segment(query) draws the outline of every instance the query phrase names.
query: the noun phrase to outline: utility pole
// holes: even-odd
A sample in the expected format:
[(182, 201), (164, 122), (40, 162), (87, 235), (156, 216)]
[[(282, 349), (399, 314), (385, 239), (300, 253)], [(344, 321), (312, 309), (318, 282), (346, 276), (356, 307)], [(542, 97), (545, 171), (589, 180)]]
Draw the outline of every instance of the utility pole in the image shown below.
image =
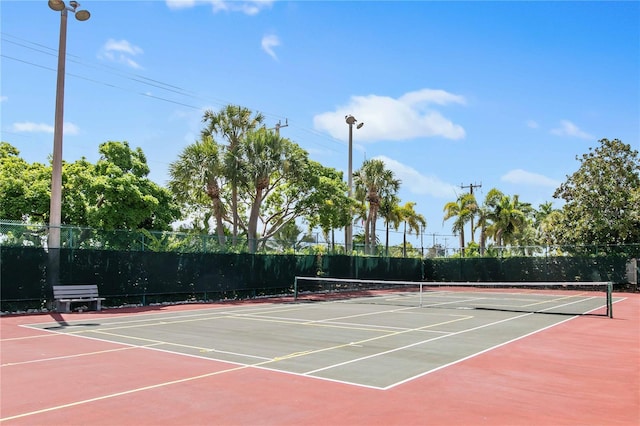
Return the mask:
[(280, 128), (287, 127), (288, 127), (288, 119), (285, 119), (285, 123), (286, 124), (282, 125), (280, 119), (276, 124), (274, 128), (268, 130), (273, 130), (275, 129), (277, 135), (279, 136), (280, 132)]
[[(465, 186), (461, 184), (460, 187), (461, 189), (465, 189), (469, 188), (469, 194), (473, 196), (473, 192), (474, 188), (481, 188), (483, 184), (470, 184), (467, 186)], [(471, 224), (471, 241), (475, 243), (474, 234), (474, 228), (473, 215), (470, 222)]]

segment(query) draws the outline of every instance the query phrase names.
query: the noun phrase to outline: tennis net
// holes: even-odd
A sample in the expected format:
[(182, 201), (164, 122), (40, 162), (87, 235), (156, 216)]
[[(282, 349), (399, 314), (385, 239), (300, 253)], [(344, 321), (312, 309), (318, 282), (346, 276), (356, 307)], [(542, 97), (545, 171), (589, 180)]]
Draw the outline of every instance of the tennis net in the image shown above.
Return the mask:
[(491, 310), (496, 311), (541, 313), (563, 315), (599, 315), (613, 317), (613, 286), (611, 282), (481, 282), (477, 283), (459, 282), (430, 282), (400, 281), (297, 276), (294, 283), (294, 299), (299, 302), (328, 301), (406, 306), (426, 308)]

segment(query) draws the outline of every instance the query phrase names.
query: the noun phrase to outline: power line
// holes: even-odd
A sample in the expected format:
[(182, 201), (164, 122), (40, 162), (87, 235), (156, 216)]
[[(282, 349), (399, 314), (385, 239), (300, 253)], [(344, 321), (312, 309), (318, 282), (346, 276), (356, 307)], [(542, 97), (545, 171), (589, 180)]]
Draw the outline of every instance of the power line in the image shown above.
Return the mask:
[[(234, 103), (220, 99), (206, 98), (198, 95), (194, 92), (185, 89), (179, 86), (136, 74), (123, 72), (113, 67), (101, 64), (97, 65), (91, 63), (76, 55), (68, 54), (68, 61), (90, 68), (96, 69), (138, 83), (176, 94), (187, 98), (200, 100), (222, 106)], [(96, 84), (121, 90), (154, 99), (186, 107), (192, 109), (202, 109), (202, 107), (160, 96), (134, 90), (120, 86), (116, 84), (95, 79), (72, 73), (67, 73), (68, 76), (87, 81)], [(43, 54), (55, 57), (58, 50), (0, 31), (4, 41), (11, 43), (19, 47), (31, 50)], [(295, 126), (292, 122), (292, 127), (328, 141), (341, 145), (345, 143), (313, 129), (300, 126)], [(50, 71), (56, 72), (55, 68), (39, 64), (32, 61), (22, 59), (2, 53), (1, 57)], [(305, 141), (309, 143), (316, 145), (333, 152), (338, 152), (336, 149), (316, 141)], [(278, 117), (280, 115), (261, 111), (266, 115)], [(280, 128), (289, 126), (288, 119), (283, 126), (279, 119)], [(7, 40), (6, 36), (21, 41)], [(28, 45), (38, 46), (37, 48)]]
[(466, 186), (465, 186), (461, 184), (460, 187), (461, 189), (465, 189), (469, 188), (470, 192), (469, 192), (472, 196), (474, 188), (481, 188), (482, 186), (481, 182), (480, 184), (470, 184)]

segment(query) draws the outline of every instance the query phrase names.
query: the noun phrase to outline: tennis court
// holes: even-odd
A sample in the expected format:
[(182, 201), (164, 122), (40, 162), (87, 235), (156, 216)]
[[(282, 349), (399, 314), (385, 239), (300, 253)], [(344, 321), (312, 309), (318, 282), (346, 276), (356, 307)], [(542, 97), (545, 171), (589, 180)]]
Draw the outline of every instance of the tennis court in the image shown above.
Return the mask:
[[(253, 302), (154, 307), (75, 314), (2, 317), (2, 424), (51, 424), (63, 419), (65, 424), (398, 424), (602, 424), (599, 420), (612, 420), (611, 424), (636, 424), (639, 419), (638, 386), (638, 316), (639, 300), (636, 294), (614, 295), (611, 300), (595, 291), (544, 289), (464, 289), (445, 287), (421, 291), (398, 289), (334, 296), (301, 293), (296, 297)], [(574, 393), (560, 398), (590, 410), (562, 414), (552, 422), (544, 420), (548, 413), (539, 411), (561, 391)], [(146, 418), (123, 418), (120, 411), (135, 411), (133, 400), (143, 404)], [(615, 387), (615, 395), (603, 394), (591, 401), (580, 394)], [(408, 399), (419, 398), (419, 405), (397, 410)], [(625, 377), (628, 383), (602, 385), (603, 375), (607, 381)], [(607, 316), (608, 302), (616, 306), (614, 319)], [(487, 399), (481, 417), (475, 404)], [(185, 411), (167, 413), (167, 403)], [(247, 406), (234, 412), (227, 407)], [(495, 411), (496, 398), (503, 400)], [(361, 406), (359, 414), (351, 409)]]

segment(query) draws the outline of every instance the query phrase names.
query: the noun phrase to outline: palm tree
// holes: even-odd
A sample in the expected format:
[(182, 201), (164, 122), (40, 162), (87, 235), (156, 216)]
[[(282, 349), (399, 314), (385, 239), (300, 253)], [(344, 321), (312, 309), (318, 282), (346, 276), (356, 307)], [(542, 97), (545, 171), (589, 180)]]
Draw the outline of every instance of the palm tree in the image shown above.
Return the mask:
[(370, 160), (365, 160), (361, 168), (354, 173), (354, 181), (356, 188), (356, 197), (360, 198), (363, 202), (368, 202), (369, 207), (365, 222), (365, 253), (372, 253), (377, 239), (376, 232), (376, 223), (381, 200), (394, 194), (398, 191), (400, 184), (400, 180), (394, 177), (394, 173), (390, 170), (385, 169), (384, 161), (377, 159)]
[(243, 165), (241, 160), (240, 143), (246, 133), (257, 128), (264, 120), (264, 116), (258, 112), (252, 116), (252, 111), (247, 108), (234, 105), (227, 105), (218, 112), (214, 112), (210, 110), (205, 111), (202, 122), (206, 123), (206, 128), (201, 132), (206, 136), (219, 135), (228, 142), (224, 155), (225, 173), (230, 183), (232, 194), (231, 204), (233, 229), (232, 228), (233, 245), (237, 243), (239, 217), (238, 210), (238, 187), (241, 183), (243, 176), (241, 170)]
[(422, 228), (423, 230), (427, 223), (423, 215), (419, 214), (414, 210), (415, 202), (408, 202), (403, 206), (401, 207), (400, 212), (401, 219), (404, 224), (403, 239), (403, 257), (406, 257), (406, 248), (407, 244), (406, 240), (407, 230), (407, 225), (409, 225), (409, 234), (411, 234), (411, 231), (415, 231), (416, 235), (419, 235)]
[(514, 236), (520, 231), (522, 231), (527, 224), (526, 217), (526, 212), (530, 209), (530, 205), (524, 203), (520, 203), (518, 195), (512, 197), (502, 194), (499, 190), (492, 189), (487, 196), (487, 206), (491, 211), (489, 215), (492, 223), (487, 230), (499, 247), (513, 242)]
[[(250, 195), (251, 202), (247, 227), (248, 244), (250, 253), (254, 253), (257, 247), (257, 227), (261, 207), (265, 198), (278, 184), (289, 176), (289, 172), (296, 173), (304, 168), (304, 156), (299, 156), (302, 152), (290, 141), (281, 137), (272, 130), (260, 129), (247, 133), (242, 143), (242, 151), (244, 155), (244, 165), (243, 170), (246, 186), (242, 186)], [(272, 229), (272, 233), (277, 232), (277, 228), (285, 225), (284, 221), (276, 228)], [(263, 235), (265, 239), (269, 235)]]
[(458, 197), (456, 201), (447, 203), (444, 207), (445, 214), (443, 220), (446, 221), (452, 218), (456, 218), (452, 227), (453, 232), (459, 234), (461, 251), (462, 256), (464, 256), (465, 240), (464, 231), (464, 227), (471, 219), (477, 210), (477, 205), (475, 197), (473, 194), (463, 194)]
[(535, 214), (535, 226), (537, 233), (539, 243), (549, 245), (556, 243), (555, 239), (554, 230), (558, 229), (560, 223), (562, 218), (562, 214), (560, 210), (554, 209), (551, 202), (548, 202), (541, 204)]
[(477, 209), (475, 216), (478, 219), (473, 230), (472, 228), (472, 232), (474, 232), (478, 229), (480, 229), (479, 242), (479, 250), (480, 256), (484, 256), (486, 248), (487, 234), (487, 227), (491, 225), (490, 218), (490, 210), (484, 205)]
[(379, 213), (382, 218), (383, 218), (385, 226), (385, 253), (388, 257), (389, 251), (389, 228), (392, 224), (396, 230), (401, 222), (401, 212), (399, 204), (399, 198), (395, 194), (382, 200), (380, 204)]
[(220, 244), (224, 246), (226, 242), (225, 238), (223, 221), (226, 215), (225, 205), (222, 199), (221, 189), (224, 185), (222, 160), (220, 156), (220, 147), (211, 136), (203, 136), (201, 140), (187, 146), (179, 156), (178, 160), (170, 164), (169, 171), (171, 179), (168, 186), (179, 202), (186, 204), (212, 205), (212, 209), (216, 224), (216, 233)]

